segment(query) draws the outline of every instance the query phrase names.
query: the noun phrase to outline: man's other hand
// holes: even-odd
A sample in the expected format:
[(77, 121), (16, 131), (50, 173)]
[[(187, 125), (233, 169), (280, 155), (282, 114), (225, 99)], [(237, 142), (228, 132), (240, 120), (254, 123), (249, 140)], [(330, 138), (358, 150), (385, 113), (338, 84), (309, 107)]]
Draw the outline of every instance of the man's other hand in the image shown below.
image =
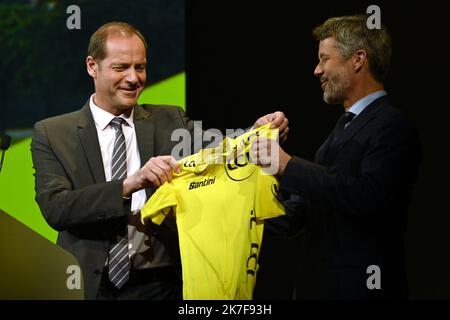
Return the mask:
[(273, 175), (283, 175), (288, 162), (293, 158), (283, 150), (276, 141), (263, 137), (259, 137), (253, 143), (250, 151), (252, 162), (266, 169), (265, 171)]

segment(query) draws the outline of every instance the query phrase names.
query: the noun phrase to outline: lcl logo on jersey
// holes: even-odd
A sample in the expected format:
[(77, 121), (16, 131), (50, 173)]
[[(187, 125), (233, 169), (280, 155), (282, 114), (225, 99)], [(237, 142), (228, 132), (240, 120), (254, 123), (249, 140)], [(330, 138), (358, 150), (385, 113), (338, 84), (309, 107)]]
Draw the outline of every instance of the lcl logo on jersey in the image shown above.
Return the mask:
[(249, 152), (241, 153), (237, 154), (237, 148), (236, 145), (233, 149), (233, 154), (235, 155), (232, 160), (228, 161), (225, 165), (225, 170), (229, 178), (235, 181), (241, 181), (246, 179), (250, 177), (256, 170), (256, 166), (248, 166), (249, 162)]
[(277, 198), (279, 193), (279, 186), (276, 184), (272, 184), (271, 190), (273, 195), (274, 195), (275, 198)]
[(245, 150), (249, 150), (249, 146), (251, 141), (255, 139), (259, 136), (259, 131), (255, 131), (257, 132), (253, 133), (246, 137), (242, 139), (238, 142), (238, 145), (240, 145), (240, 152), (238, 152), (238, 147), (236, 144), (233, 148), (233, 152), (232, 150), (233, 157), (232, 161), (227, 161), (229, 170), (233, 170), (244, 167), (249, 163), (250, 156), (249, 151), (245, 152), (245, 153), (241, 151)]
[(242, 153), (237, 155), (228, 163), (227, 164), (228, 169), (231, 170), (235, 170), (239, 168), (246, 167), (244, 166), (248, 165), (249, 159), (249, 154), (247, 151), (246, 153)]

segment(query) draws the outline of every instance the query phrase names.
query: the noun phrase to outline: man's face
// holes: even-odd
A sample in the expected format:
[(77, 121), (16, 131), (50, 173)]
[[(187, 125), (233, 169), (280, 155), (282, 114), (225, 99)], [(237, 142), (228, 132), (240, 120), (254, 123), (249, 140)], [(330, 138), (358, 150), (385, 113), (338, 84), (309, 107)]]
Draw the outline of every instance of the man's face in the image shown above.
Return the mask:
[[(138, 36), (134, 35), (130, 37), (122, 36), (108, 37), (106, 44), (106, 56), (102, 61), (89, 62), (89, 56), (87, 60), (88, 71), (94, 79), (95, 87), (95, 93), (94, 100), (97, 105), (109, 112), (115, 114), (120, 114), (137, 104), (137, 100), (144, 87), (146, 79), (146, 53), (144, 45), (141, 39)], [(93, 70), (89, 70), (90, 63)]]
[(324, 92), (323, 96), (324, 102), (331, 104), (344, 104), (344, 102), (348, 97), (349, 90), (351, 86), (351, 78), (350, 59), (346, 60), (335, 46), (335, 41), (332, 36), (320, 41), (318, 54), (319, 58), (319, 62), (314, 71), (314, 75), (320, 78), (321, 85)]

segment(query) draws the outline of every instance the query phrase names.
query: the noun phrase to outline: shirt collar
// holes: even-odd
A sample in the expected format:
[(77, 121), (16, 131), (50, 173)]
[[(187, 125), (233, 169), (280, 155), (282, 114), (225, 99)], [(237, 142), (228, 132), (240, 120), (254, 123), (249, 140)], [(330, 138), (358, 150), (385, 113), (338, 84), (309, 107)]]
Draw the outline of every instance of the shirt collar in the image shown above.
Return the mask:
[[(106, 111), (95, 104), (93, 99), (95, 94), (92, 94), (90, 98), (89, 104), (94, 120), (95, 124), (102, 130), (103, 130), (109, 125), (111, 121), (111, 120), (116, 116)], [(134, 108), (133, 107), (132, 111), (128, 117), (124, 114), (121, 114), (119, 117), (123, 118), (130, 127), (134, 128), (133, 116), (134, 112)]]
[(383, 90), (379, 90), (368, 95), (359, 100), (351, 106), (348, 112), (352, 112), (353, 113), (357, 116), (371, 103), (375, 100), (382, 96), (388, 95), (387, 94), (387, 92)]

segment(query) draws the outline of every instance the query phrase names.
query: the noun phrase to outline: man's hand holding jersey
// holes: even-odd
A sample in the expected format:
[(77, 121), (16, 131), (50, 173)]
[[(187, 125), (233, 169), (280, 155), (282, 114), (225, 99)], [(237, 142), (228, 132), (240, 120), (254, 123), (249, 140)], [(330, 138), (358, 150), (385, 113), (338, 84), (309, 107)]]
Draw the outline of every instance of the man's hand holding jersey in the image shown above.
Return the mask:
[[(253, 144), (251, 148), (251, 155), (253, 162), (262, 167), (267, 167), (276, 168), (276, 174), (282, 175), (288, 162), (292, 157), (283, 150), (276, 141), (261, 137), (259, 137)], [(281, 143), (287, 140), (287, 136), (289, 131), (289, 122), (282, 111), (278, 111), (259, 118), (255, 123), (254, 128), (257, 128), (267, 123), (271, 122), (271, 129), (279, 129), (279, 140)]]
[(176, 159), (169, 155), (163, 156), (151, 157), (144, 166), (134, 174), (126, 178), (123, 183), (123, 197), (130, 197), (133, 192), (149, 187), (154, 187), (156, 188), (163, 184), (167, 181), (171, 181), (173, 178), (173, 171), (179, 173), (181, 169)]
[(271, 113), (264, 116), (258, 119), (253, 126), (253, 130), (264, 125), (268, 123), (271, 123), (271, 129), (278, 129), (279, 131), (279, 140), (282, 142), (286, 141), (289, 130), (289, 125), (288, 127), (289, 122), (283, 112), (279, 111), (273, 113)]

